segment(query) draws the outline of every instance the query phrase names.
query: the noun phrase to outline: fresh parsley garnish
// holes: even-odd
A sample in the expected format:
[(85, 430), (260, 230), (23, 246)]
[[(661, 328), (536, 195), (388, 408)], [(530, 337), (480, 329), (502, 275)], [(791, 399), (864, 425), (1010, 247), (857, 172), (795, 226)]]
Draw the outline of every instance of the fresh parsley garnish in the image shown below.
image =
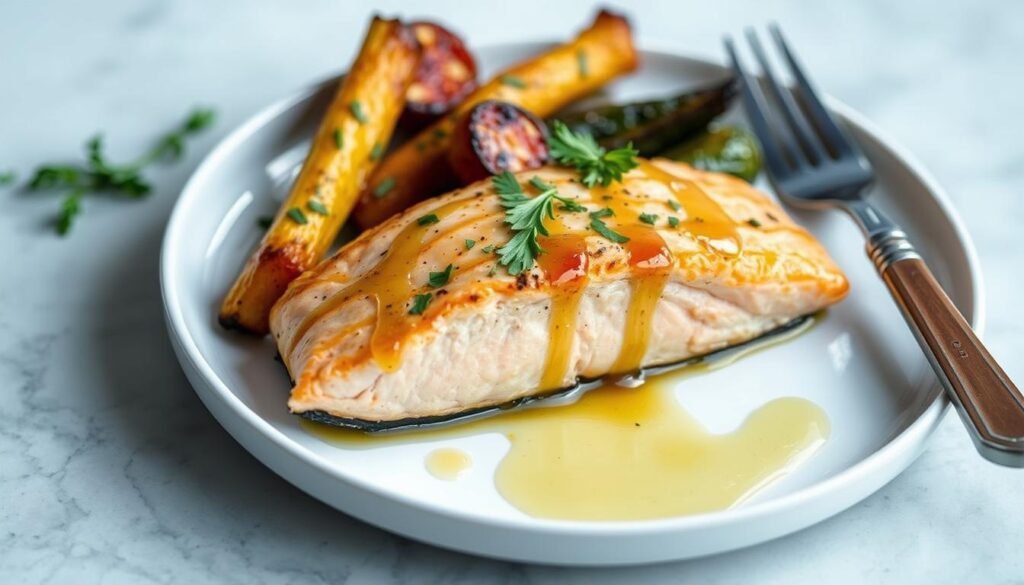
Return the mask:
[(74, 221), (79, 214), (81, 210), (80, 202), (83, 189), (76, 189), (71, 192), (62, 200), (56, 223), (56, 229), (57, 233), (63, 236), (69, 231), (72, 226)]
[(349, 105), (349, 109), (354, 118), (361, 124), (365, 124), (369, 122), (369, 120), (366, 114), (360, 101), (352, 101)]
[(613, 230), (606, 225), (601, 218), (592, 215), (590, 225), (597, 233), (609, 240), (616, 243), (624, 243), (629, 241), (628, 237)]
[(436, 223), (440, 221), (439, 217), (435, 214), (432, 213), (427, 215), (422, 216), (417, 219), (417, 225), (424, 226)]
[(655, 214), (641, 213), (638, 218), (642, 222), (651, 225), (655, 225), (657, 221), (659, 216)]
[(373, 190), (374, 197), (379, 198), (385, 197), (390, 190), (394, 188), (396, 184), (396, 179), (389, 176), (380, 181)]
[[(113, 164), (106, 156), (102, 135), (97, 135), (85, 142), (86, 162), (77, 164), (49, 164), (38, 167), (26, 187), (31, 191), (58, 190), (63, 191), (65, 196), (61, 203), (55, 222), (55, 228), (59, 235), (67, 235), (82, 210), (82, 197), (90, 193), (101, 193), (135, 199), (144, 197), (152, 191), (152, 185), (142, 174), (143, 169), (156, 162), (176, 160), (182, 156), (186, 139), (210, 126), (216, 117), (214, 111), (206, 108), (197, 108), (190, 113), (179, 127), (161, 138), (153, 147), (133, 162), (125, 164)], [(9, 180), (13, 181), (13, 174)]]
[(422, 315), (431, 301), (433, 296), (430, 292), (423, 294), (419, 294), (414, 297), (412, 306), (408, 312), (411, 315)]
[(477, 241), (470, 239), (466, 239), (465, 242), (465, 246), (467, 250), (471, 250), (475, 245)]
[(750, 218), (752, 219), (748, 219), (747, 223), (753, 227), (758, 228), (762, 226), (761, 222), (754, 218)]
[(673, 228), (677, 228), (679, 226), (680, 222), (679, 218), (678, 218), (674, 216), (670, 216), (666, 219), (668, 219), (669, 226)]
[(681, 209), (681, 205), (677, 200), (673, 198), (667, 199), (667, 203), (673, 211), (678, 211)]
[(308, 219), (301, 209), (293, 207), (288, 209), (286, 213), (287, 217), (288, 217), (300, 225), (304, 225), (308, 223)]
[(318, 214), (326, 216), (331, 214), (330, 213), (326, 206), (320, 201), (315, 199), (312, 199), (308, 201), (307, 205), (310, 210)]
[(429, 272), (428, 277), (428, 285), (432, 288), (439, 288), (445, 285), (449, 282), (452, 272), (454, 268), (453, 264), (448, 264), (444, 271), (436, 272)]
[(625, 147), (609, 151), (599, 146), (591, 135), (584, 133), (575, 133), (563, 123), (556, 120), (553, 124), (553, 130), (548, 140), (549, 154), (553, 159), (562, 164), (575, 167), (580, 174), (582, 182), (589, 187), (593, 187), (596, 183), (606, 187), (614, 181), (621, 181), (623, 174), (636, 167), (638, 151), (632, 147), (631, 143)]
[(343, 148), (344, 144), (344, 139), (342, 131), (340, 128), (335, 128), (333, 132), (333, 136), (334, 140), (336, 146), (339, 150)]
[(384, 150), (384, 146), (379, 142), (374, 144), (371, 150), (370, 155), (370, 160), (375, 162), (379, 160), (383, 156)]
[(549, 235), (544, 223), (545, 217), (555, 219), (553, 205), (556, 200), (567, 209), (583, 210), (582, 206), (570, 199), (558, 195), (556, 187), (535, 177), (530, 182), (531, 186), (541, 192), (532, 198), (525, 194), (515, 177), (510, 172), (506, 171), (492, 178), (492, 182), (503, 206), (506, 210), (505, 222), (510, 226), (513, 236), (508, 243), (498, 249), (501, 264), (506, 266), (511, 275), (517, 275), (532, 267), (538, 254), (543, 251), (537, 240), (538, 235)]
[(510, 75), (504, 75), (500, 77), (500, 82), (504, 85), (520, 89), (523, 89), (527, 87), (527, 83), (525, 81), (518, 77)]
[(591, 218), (599, 218), (597, 219), (613, 216), (615, 212), (610, 208), (606, 207), (589, 213)]
[(481, 251), (485, 254), (490, 254), (494, 251), (495, 247), (494, 245), (489, 245), (482, 248), (481, 247)]

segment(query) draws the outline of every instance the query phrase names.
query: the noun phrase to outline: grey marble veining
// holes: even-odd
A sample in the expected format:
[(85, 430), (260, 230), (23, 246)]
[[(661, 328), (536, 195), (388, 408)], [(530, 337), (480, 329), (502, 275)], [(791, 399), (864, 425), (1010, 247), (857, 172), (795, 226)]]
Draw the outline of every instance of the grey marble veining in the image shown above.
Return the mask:
[[(854, 508), (814, 528), (758, 547), (691, 562), (612, 570), (574, 570), (524, 566), (469, 557), (401, 539), (360, 523), (313, 500), (277, 477), (235, 444), (204, 409), (177, 368), (163, 327), (157, 277), (160, 237), (174, 198), (188, 174), (217, 139), (261, 106), (344, 66), (355, 50), (370, 7), (336, 0), (299, 3), (117, 0), (103, 3), (9, 2), (0, 7), (0, 168), (14, 168), (24, 177), (38, 161), (67, 159), (97, 129), (105, 132), (114, 156), (136, 153), (195, 103), (214, 104), (222, 114), (215, 129), (192, 144), (184, 162), (155, 171), (155, 196), (135, 204), (90, 198), (80, 223), (66, 241), (54, 236), (48, 226), (57, 200), (0, 191), (0, 583), (592, 583), (877, 582), (1024, 583), (1024, 473), (997, 468), (978, 459), (955, 418), (947, 418), (925, 455), (897, 480)], [(1024, 255), (1017, 236), (1024, 225), (1024, 70), (1019, 60), (1024, 51), (1024, 4), (1007, 2), (819, 2), (732, 0), (706, 3), (630, 2), (641, 37), (688, 51), (718, 56), (720, 34), (775, 19), (784, 25), (822, 85), (866, 115), (920, 158), (951, 194), (978, 248), (987, 284), (987, 342), (1015, 379), (1024, 381), (1024, 309), (1019, 299)], [(585, 3), (521, 0), (514, 5), (461, 2), (379, 2), (379, 12), (436, 16), (464, 32), (473, 44), (561, 36), (590, 16)]]

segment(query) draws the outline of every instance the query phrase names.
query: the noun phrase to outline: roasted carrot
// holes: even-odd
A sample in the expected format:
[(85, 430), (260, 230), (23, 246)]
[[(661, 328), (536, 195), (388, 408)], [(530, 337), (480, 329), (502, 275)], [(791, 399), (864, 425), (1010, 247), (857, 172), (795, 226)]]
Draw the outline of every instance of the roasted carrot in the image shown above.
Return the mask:
[(372, 226), (421, 199), (438, 193), (455, 182), (454, 175), (446, 160), (450, 137), (458, 119), (477, 104), (486, 100), (500, 100), (514, 104), (542, 118), (550, 115), (571, 102), (598, 89), (616, 76), (632, 70), (637, 66), (638, 59), (627, 20), (623, 17), (602, 10), (592, 25), (573, 40), (504, 71), (469, 95), (454, 112), (425, 129), (384, 159), (360, 195), (354, 214), (356, 221), (364, 228)]
[(400, 21), (373, 18), (357, 59), (343, 80), (320, 125), (309, 153), (288, 198), (282, 205), (269, 229), (223, 301), (219, 316), (221, 325), (257, 334), (267, 334), (270, 308), (284, 292), (290, 282), (321, 259), (348, 217), (381, 149), (386, 146), (404, 105), (406, 89), (413, 78), (420, 52), (410, 33)]

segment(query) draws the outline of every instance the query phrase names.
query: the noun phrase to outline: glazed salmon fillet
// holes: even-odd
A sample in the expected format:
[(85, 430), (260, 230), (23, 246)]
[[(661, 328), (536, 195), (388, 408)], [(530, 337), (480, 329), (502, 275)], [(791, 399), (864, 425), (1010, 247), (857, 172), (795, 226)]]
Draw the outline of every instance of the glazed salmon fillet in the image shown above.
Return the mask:
[(512, 237), (501, 202), (491, 181), (483, 181), (423, 202), (368, 231), (292, 283), (271, 313), (271, 331), (294, 384), (288, 404), (291, 411), (324, 420), (393, 421), (448, 416), (572, 386), (578, 380), (633, 372), (642, 367), (672, 363), (754, 339), (798, 317), (815, 312), (842, 299), (848, 292), (848, 280), (812, 235), (792, 221), (771, 198), (741, 180), (664, 160), (645, 161), (611, 186), (586, 188), (569, 168), (547, 167), (517, 175), (527, 194), (536, 193), (527, 182), (536, 176), (587, 209), (571, 212), (555, 203), (555, 217), (544, 224), (550, 235), (537, 238), (543, 250), (530, 270), (512, 276), (495, 253)]

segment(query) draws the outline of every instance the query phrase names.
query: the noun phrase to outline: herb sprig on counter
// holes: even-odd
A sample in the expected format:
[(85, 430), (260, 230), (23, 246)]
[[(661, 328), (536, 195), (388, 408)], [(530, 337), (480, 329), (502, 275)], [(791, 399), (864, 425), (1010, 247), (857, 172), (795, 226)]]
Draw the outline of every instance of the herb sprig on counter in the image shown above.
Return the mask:
[(584, 133), (575, 133), (561, 121), (555, 121), (551, 135), (547, 141), (550, 155), (558, 163), (576, 168), (580, 174), (582, 182), (588, 187), (593, 187), (596, 183), (606, 187), (614, 181), (621, 181), (623, 174), (634, 168), (638, 165), (636, 158), (639, 153), (630, 143), (625, 147), (609, 151), (600, 146), (591, 135)]
[(125, 164), (114, 164), (108, 158), (105, 152), (102, 135), (97, 135), (86, 142), (86, 162), (82, 164), (49, 164), (38, 167), (27, 185), (28, 191), (62, 191), (64, 195), (54, 225), (58, 234), (66, 236), (82, 211), (81, 201), (84, 195), (100, 193), (133, 199), (143, 198), (152, 191), (152, 184), (141, 174), (145, 168), (157, 162), (177, 160), (183, 155), (186, 139), (212, 125), (216, 116), (212, 109), (198, 108), (191, 112), (180, 126), (160, 139), (154, 147), (133, 162)]
[(536, 177), (530, 180), (530, 185), (540, 193), (532, 197), (525, 194), (515, 177), (510, 172), (506, 171), (492, 179), (495, 189), (506, 212), (505, 222), (509, 225), (514, 234), (510, 241), (496, 251), (500, 257), (499, 263), (507, 267), (510, 274), (517, 275), (532, 267), (536, 257), (543, 251), (537, 240), (538, 235), (549, 235), (544, 223), (545, 218), (554, 219), (554, 203), (559, 201), (561, 210), (572, 212), (585, 211), (585, 208), (573, 200), (559, 195), (556, 188)]

